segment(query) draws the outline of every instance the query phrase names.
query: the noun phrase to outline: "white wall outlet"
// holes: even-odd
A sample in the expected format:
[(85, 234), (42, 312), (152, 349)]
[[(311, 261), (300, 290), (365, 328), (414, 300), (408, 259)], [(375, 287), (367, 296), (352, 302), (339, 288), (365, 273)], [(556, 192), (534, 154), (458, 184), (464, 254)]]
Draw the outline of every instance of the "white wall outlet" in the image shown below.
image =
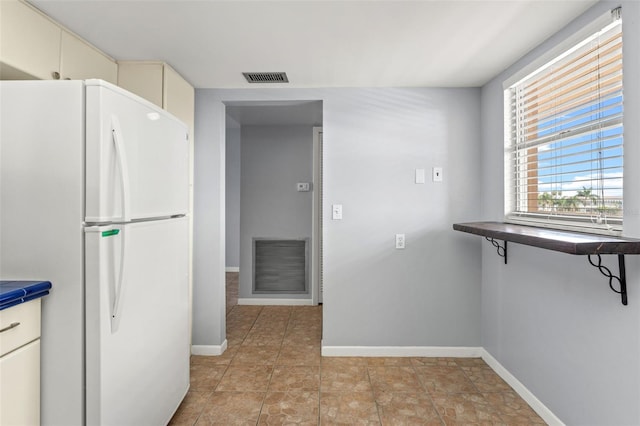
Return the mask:
[(309, 192), (310, 190), (310, 183), (308, 182), (299, 182), (296, 184), (296, 188), (298, 192)]
[(418, 184), (424, 184), (426, 181), (425, 173), (425, 169), (415, 169), (415, 183)]
[(336, 204), (332, 205), (332, 219), (335, 220), (342, 220), (343, 208), (344, 207), (340, 204)]
[(398, 249), (404, 249), (405, 247), (405, 234), (396, 234), (395, 237), (395, 248)]
[(433, 182), (442, 182), (443, 180), (443, 168), (441, 167), (434, 167), (432, 170), (432, 178)]

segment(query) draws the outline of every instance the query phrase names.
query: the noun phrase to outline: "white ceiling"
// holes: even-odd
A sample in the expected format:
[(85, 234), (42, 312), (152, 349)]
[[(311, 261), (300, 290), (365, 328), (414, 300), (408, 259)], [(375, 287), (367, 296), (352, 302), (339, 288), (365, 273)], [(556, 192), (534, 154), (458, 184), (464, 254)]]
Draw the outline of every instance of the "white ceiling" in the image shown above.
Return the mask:
[(241, 73), (287, 71), (290, 83), (273, 85), (267, 87), (472, 87), (482, 85), (594, 4), (598, 0), (353, 0), (292, 0), (286, 1), (192, 0), (28, 0), (34, 5), (114, 58), (121, 60), (162, 60), (167, 62), (197, 88), (249, 88)]

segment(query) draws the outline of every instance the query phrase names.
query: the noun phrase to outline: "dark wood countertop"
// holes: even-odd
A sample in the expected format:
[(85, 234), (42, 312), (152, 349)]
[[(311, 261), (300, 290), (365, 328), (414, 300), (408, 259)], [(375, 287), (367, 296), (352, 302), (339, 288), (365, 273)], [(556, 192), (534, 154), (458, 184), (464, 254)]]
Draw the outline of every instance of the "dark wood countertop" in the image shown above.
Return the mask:
[(640, 254), (640, 240), (627, 238), (552, 229), (499, 222), (470, 222), (453, 224), (453, 229), (459, 231), (496, 239), (577, 255), (602, 254)]

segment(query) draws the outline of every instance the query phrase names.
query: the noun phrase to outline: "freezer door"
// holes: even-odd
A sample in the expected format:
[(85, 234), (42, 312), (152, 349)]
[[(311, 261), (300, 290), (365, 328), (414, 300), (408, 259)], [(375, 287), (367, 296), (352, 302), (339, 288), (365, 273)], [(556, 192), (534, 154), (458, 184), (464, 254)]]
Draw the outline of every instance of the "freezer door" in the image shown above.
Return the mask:
[(187, 279), (188, 223), (186, 217), (121, 225), (87, 227), (85, 234), (86, 261), (86, 425), (154, 425), (167, 424), (188, 390), (190, 345), (188, 320), (188, 283)]
[(187, 127), (173, 116), (139, 97), (113, 85), (97, 80), (87, 80), (86, 87), (86, 208), (85, 222), (92, 223), (125, 222), (144, 218), (156, 218), (187, 213), (189, 184), (189, 148)]

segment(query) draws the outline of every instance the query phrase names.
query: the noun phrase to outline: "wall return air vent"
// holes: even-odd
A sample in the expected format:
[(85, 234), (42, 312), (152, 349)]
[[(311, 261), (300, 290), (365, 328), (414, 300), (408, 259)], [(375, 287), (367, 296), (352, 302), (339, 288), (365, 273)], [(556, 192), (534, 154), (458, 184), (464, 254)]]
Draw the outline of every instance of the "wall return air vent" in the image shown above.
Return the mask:
[(285, 72), (242, 72), (244, 76), (249, 83), (288, 83), (289, 81), (287, 76)]
[(266, 293), (308, 293), (309, 264), (308, 259), (308, 239), (304, 238), (298, 239), (277, 239), (253, 238), (253, 269), (254, 273), (253, 294)]

